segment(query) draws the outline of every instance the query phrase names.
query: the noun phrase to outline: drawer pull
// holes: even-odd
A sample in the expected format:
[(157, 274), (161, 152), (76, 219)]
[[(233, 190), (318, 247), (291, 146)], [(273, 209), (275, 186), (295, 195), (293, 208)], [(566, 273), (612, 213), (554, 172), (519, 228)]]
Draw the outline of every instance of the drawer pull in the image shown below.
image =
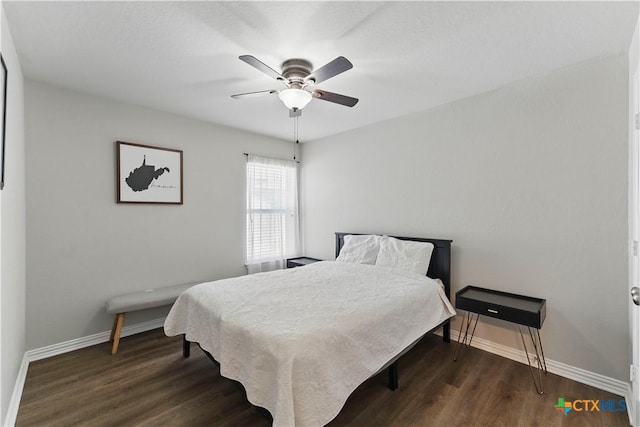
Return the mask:
[(496, 314), (498, 314), (498, 311), (493, 309), (488, 309), (488, 312)]

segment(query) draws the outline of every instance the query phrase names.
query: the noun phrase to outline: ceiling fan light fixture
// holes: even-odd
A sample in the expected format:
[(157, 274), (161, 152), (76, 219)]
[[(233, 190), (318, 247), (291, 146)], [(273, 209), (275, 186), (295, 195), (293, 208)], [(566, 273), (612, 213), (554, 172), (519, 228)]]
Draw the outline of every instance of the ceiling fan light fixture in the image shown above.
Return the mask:
[(288, 109), (293, 110), (295, 109), (300, 110), (304, 108), (312, 99), (312, 94), (309, 92), (302, 89), (293, 88), (289, 88), (280, 91), (278, 95), (280, 99)]

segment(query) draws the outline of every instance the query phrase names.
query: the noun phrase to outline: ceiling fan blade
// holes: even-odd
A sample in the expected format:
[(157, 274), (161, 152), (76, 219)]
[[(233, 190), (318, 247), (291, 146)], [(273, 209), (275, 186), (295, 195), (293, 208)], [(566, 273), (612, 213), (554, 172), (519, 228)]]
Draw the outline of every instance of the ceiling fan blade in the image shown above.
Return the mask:
[(356, 98), (351, 97), (326, 91), (322, 90), (316, 90), (312, 93), (314, 98), (331, 102), (335, 103), (349, 107), (353, 107), (360, 101)]
[(342, 56), (340, 56), (318, 69), (313, 71), (305, 80), (314, 80), (316, 84), (329, 79), (341, 73), (353, 68), (353, 64), (349, 60)]
[(254, 97), (263, 95), (268, 94), (273, 94), (278, 93), (278, 90), (267, 90), (263, 91), (260, 91), (244, 93), (232, 95), (230, 96), (235, 99), (247, 97)]
[(280, 81), (285, 81), (285, 78), (278, 72), (274, 70), (256, 58), (250, 55), (243, 55), (238, 58), (255, 68), (273, 78)]

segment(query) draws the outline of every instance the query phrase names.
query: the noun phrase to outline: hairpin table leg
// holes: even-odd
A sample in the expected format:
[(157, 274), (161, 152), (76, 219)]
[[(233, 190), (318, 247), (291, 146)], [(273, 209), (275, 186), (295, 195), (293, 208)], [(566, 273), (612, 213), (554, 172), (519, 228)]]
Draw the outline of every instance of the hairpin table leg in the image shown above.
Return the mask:
[(536, 391), (540, 395), (544, 394), (542, 373), (548, 373), (547, 368), (539, 332), (539, 329), (536, 329), (536, 333), (533, 333), (531, 327), (527, 326), (535, 354), (535, 358), (537, 363), (538, 378), (537, 382), (534, 374), (533, 369), (522, 331), (519, 324), (518, 327), (523, 344), (529, 367)]
[[(478, 321), (480, 316), (479, 314), (466, 311), (465, 316), (461, 324), (460, 329), (458, 336), (458, 348), (453, 361), (457, 361), (457, 359), (463, 346), (469, 347), (473, 338)], [(469, 330), (470, 326), (473, 321), (474, 313), (475, 315), (475, 322), (470, 335)], [(462, 330), (466, 322), (466, 326), (464, 336), (461, 341), (462, 334)]]

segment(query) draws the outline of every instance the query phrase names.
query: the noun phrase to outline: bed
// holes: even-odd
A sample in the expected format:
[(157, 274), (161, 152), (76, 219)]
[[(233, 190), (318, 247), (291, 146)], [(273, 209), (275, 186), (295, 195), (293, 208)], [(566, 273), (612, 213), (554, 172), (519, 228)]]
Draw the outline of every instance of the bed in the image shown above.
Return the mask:
[[(378, 242), (419, 242), (433, 246), (430, 258), (423, 267), (427, 274), (404, 270), (396, 266), (345, 261), (352, 252), (354, 240), (363, 241), (375, 235), (336, 232), (336, 261), (322, 261), (302, 267), (257, 274), (199, 284), (182, 293), (173, 306), (165, 322), (165, 333), (169, 336), (184, 335), (184, 356), (189, 356), (189, 342), (196, 342), (211, 358), (219, 363), (221, 375), (239, 382), (244, 386), (248, 401), (271, 412), (274, 426), (317, 426), (327, 424), (339, 413), (350, 394), (361, 384), (384, 369), (389, 369), (390, 389), (397, 387), (397, 360), (426, 335), (443, 327), (443, 339), (449, 343), (449, 319), (456, 313), (450, 303), (450, 240), (379, 236)], [(382, 248), (385, 243), (379, 243), (378, 260), (382, 261)], [(346, 241), (349, 248), (343, 251)]]

